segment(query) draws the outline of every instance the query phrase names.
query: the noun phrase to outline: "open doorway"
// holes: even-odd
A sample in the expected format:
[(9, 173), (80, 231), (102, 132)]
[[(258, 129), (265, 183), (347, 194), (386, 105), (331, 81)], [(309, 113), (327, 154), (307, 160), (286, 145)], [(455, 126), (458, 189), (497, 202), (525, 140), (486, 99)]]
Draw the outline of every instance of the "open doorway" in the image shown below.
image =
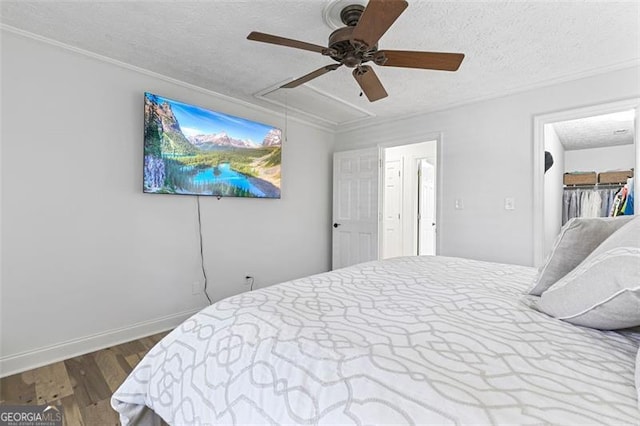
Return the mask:
[(427, 142), (383, 148), (383, 169), (381, 199), (382, 214), (380, 258), (416, 255), (436, 255), (437, 176), (437, 140)]
[[(637, 113), (640, 99), (624, 101), (567, 111), (536, 117), (534, 121), (534, 234), (534, 265), (538, 266), (543, 262), (562, 226), (571, 217), (585, 217), (581, 213), (575, 214), (569, 203), (579, 199), (578, 208), (587, 198), (591, 207), (595, 198), (599, 208), (591, 208), (588, 213), (589, 217), (611, 215), (611, 209), (607, 202), (611, 202), (611, 195), (622, 188), (637, 168), (640, 157), (640, 151), (636, 142), (638, 123)], [(615, 182), (599, 179), (615, 170), (615, 175), (624, 175), (624, 179)], [(553, 165), (548, 169), (542, 164), (545, 152), (553, 157)], [(564, 173), (571, 173), (570, 179), (580, 178), (580, 181), (568, 180)], [(636, 196), (639, 188), (635, 184)]]

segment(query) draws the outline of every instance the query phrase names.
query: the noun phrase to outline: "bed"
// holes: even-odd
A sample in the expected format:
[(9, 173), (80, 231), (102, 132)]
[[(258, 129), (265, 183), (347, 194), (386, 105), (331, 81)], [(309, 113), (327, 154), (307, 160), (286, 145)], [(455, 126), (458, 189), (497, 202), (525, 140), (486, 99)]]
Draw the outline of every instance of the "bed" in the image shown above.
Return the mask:
[(424, 256), (375, 261), (239, 294), (211, 305), (184, 322), (154, 347), (112, 397), (112, 405), (119, 413), (123, 424), (159, 424), (160, 418), (172, 425), (222, 424), (639, 424), (640, 418), (635, 373), (640, 331), (603, 331), (569, 324), (529, 308), (521, 299), (538, 272), (533, 268), (446, 257)]

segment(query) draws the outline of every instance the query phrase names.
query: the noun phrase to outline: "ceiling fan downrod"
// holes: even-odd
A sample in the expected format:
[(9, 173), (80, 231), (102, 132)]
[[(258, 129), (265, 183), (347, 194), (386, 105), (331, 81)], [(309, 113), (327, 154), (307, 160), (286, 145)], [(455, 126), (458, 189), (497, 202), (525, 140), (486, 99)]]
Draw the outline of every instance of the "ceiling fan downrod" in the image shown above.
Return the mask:
[(344, 7), (340, 14), (340, 18), (343, 23), (348, 26), (355, 27), (357, 24), (364, 10), (364, 6), (358, 4), (355, 4)]

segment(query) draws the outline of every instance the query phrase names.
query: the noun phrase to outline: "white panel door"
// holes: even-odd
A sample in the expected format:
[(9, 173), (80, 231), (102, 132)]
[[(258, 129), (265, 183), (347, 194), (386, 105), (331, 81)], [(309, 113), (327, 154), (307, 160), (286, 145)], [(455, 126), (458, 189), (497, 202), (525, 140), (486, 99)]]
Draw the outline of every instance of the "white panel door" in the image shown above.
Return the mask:
[(379, 148), (370, 148), (366, 149), (334, 153), (333, 194), (333, 269), (337, 269), (366, 261), (378, 259), (378, 187), (379, 165)]
[(418, 242), (418, 255), (435, 255), (436, 251), (436, 208), (435, 173), (435, 167), (425, 159), (421, 159), (419, 163), (419, 176), (418, 180), (419, 184), (418, 205), (418, 227), (419, 231)]
[(403, 198), (402, 195), (402, 164), (400, 160), (391, 160), (385, 162), (384, 183), (383, 227), (382, 246), (382, 258), (389, 258), (403, 255), (402, 223), (401, 219)]

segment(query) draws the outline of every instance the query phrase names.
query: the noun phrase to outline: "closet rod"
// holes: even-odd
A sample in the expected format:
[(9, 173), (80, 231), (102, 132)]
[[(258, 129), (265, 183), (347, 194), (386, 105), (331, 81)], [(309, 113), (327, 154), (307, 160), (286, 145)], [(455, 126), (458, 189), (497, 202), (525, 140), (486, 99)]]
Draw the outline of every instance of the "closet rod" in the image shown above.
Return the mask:
[(604, 189), (617, 188), (621, 188), (627, 183), (607, 183), (606, 184), (602, 184), (580, 185), (566, 185), (565, 184), (564, 189)]

